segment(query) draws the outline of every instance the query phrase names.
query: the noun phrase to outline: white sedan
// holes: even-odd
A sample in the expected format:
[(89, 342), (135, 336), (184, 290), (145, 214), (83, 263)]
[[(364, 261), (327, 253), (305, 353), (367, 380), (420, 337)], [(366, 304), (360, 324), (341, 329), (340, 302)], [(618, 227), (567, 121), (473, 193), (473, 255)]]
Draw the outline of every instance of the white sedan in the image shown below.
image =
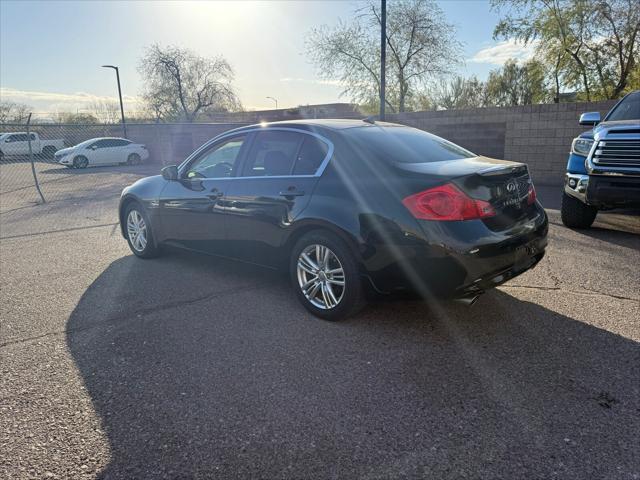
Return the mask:
[(57, 163), (72, 168), (85, 168), (89, 166), (120, 164), (125, 163), (131, 165), (138, 165), (149, 157), (149, 153), (145, 145), (135, 143), (123, 138), (105, 137), (87, 140), (77, 145), (57, 151), (54, 158)]

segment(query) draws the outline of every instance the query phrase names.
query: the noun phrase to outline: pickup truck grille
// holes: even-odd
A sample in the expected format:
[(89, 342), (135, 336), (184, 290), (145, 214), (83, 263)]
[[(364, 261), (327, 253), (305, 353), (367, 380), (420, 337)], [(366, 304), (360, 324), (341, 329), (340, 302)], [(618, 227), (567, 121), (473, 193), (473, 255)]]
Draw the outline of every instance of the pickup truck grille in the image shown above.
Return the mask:
[(593, 154), (592, 160), (595, 165), (602, 166), (640, 168), (640, 139), (624, 139), (606, 140), (598, 141), (598, 144)]

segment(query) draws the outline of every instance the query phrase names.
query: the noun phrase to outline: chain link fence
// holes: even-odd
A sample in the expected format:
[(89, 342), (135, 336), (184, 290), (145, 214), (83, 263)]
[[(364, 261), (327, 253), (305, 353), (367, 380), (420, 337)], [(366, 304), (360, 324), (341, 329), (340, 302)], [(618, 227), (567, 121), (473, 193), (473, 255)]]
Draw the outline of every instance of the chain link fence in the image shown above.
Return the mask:
[(34, 221), (43, 222), (48, 218), (42, 213), (35, 215), (30, 207), (44, 206), (39, 212), (50, 211), (53, 207), (71, 215), (78, 211), (89, 212), (98, 205), (103, 209), (115, 209), (120, 191), (139, 178), (159, 173), (162, 166), (179, 163), (201, 144), (221, 133), (243, 124), (127, 124), (127, 139), (120, 124), (52, 124), (32, 123), (28, 119), (22, 123), (0, 124), (0, 227), (6, 227), (10, 216), (15, 212), (34, 214)]

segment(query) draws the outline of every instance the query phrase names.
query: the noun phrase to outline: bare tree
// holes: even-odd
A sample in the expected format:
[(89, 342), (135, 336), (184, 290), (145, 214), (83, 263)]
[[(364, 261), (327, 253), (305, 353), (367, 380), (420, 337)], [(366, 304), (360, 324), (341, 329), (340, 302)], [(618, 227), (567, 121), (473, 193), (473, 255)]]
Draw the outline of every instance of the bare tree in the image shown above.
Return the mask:
[[(455, 37), (455, 28), (446, 21), (443, 13), (433, 0), (402, 0), (388, 5), (386, 38), (387, 48), (387, 104), (392, 111), (405, 112), (412, 97), (417, 95), (418, 87), (425, 85), (428, 80), (450, 73), (460, 64), (461, 46)], [(380, 87), (379, 71), (380, 59), (379, 39), (380, 25), (380, 14), (377, 2), (370, 1), (366, 6), (357, 10), (354, 18), (349, 22), (339, 22), (337, 26), (331, 27), (325, 25), (312, 30), (307, 37), (307, 51), (322, 77), (326, 79), (338, 78), (345, 88), (343, 93), (351, 96), (353, 100), (371, 107), (377, 105)]]
[(156, 44), (147, 49), (139, 64), (139, 70), (146, 82), (143, 96), (154, 113), (160, 118), (173, 117), (191, 122), (195, 121), (199, 113), (209, 110), (224, 111), (237, 107), (239, 103), (232, 87), (233, 71), (229, 63), (223, 57), (209, 58), (199, 56), (190, 50), (173, 46), (162, 47)]
[(8, 101), (0, 101), (0, 123), (21, 123), (26, 120), (30, 111), (32, 111), (32, 107), (25, 104)]
[(121, 115), (118, 101), (106, 100), (99, 100), (92, 103), (89, 109), (93, 115), (103, 123), (114, 124), (119, 123), (121, 119)]

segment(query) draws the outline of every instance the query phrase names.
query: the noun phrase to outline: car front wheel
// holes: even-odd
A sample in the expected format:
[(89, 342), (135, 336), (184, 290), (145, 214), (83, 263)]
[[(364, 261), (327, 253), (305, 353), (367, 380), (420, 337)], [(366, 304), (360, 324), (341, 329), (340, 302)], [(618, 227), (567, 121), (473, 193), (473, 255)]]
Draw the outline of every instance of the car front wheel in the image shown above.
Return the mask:
[(597, 208), (586, 204), (575, 198), (565, 193), (563, 193), (561, 208), (561, 218), (564, 225), (570, 228), (575, 228), (580, 229), (589, 228), (593, 223), (597, 214)]
[(83, 169), (87, 167), (89, 163), (87, 158), (84, 156), (78, 156), (74, 158), (73, 163), (73, 167), (77, 169)]
[(308, 311), (322, 319), (335, 321), (344, 319), (354, 314), (364, 306), (364, 293), (358, 267), (348, 246), (338, 237), (327, 232), (319, 231), (306, 234), (298, 241), (293, 249), (290, 262), (290, 270), (291, 282), (299, 300)]
[(159, 253), (159, 249), (155, 244), (153, 239), (151, 225), (148, 217), (139, 203), (131, 203), (126, 209), (124, 218), (125, 220), (125, 233), (130, 248), (135, 255), (141, 258), (151, 258), (156, 257)]

